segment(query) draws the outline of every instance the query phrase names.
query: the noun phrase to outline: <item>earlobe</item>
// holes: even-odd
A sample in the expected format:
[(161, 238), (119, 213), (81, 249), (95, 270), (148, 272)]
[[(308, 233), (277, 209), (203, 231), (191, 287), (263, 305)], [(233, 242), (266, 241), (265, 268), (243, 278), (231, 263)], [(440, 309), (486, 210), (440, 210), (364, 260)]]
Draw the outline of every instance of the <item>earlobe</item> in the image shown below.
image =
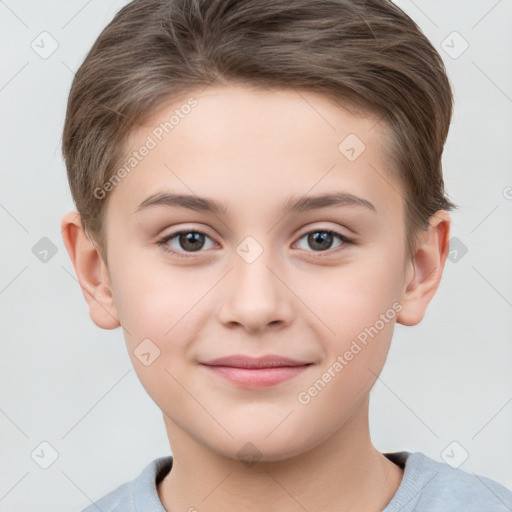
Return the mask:
[(77, 212), (69, 212), (61, 220), (61, 231), (63, 240), (73, 265), (83, 294), (89, 306), (90, 317), (96, 325), (104, 329), (113, 329), (120, 326), (119, 318), (115, 304), (110, 281), (108, 269), (100, 254), (83, 229), (80, 216)]
[(427, 307), (434, 295), (440, 283), (449, 248), (450, 218), (446, 211), (440, 209), (430, 220), (428, 229), (419, 234), (416, 252), (412, 261), (411, 259), (409, 270), (401, 300), (403, 308), (397, 316), (397, 322), (409, 326), (418, 324), (424, 317)]

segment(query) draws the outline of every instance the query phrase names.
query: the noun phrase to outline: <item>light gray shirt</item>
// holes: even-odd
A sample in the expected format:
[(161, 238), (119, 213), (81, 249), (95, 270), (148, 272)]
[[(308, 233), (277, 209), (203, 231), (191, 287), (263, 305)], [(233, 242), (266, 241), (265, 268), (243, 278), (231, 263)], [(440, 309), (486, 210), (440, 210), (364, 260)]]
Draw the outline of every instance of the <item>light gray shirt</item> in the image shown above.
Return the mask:
[[(485, 477), (454, 468), (447, 464), (436, 461), (419, 452), (403, 452), (383, 453), (387, 458), (404, 469), (402, 481), (394, 496), (382, 512), (512, 512), (512, 491), (497, 482)], [(172, 465), (172, 455), (155, 459), (144, 468), (140, 475), (133, 480), (123, 484), (83, 510), (82, 512), (156, 512), (166, 512), (158, 496), (157, 485), (170, 470)]]

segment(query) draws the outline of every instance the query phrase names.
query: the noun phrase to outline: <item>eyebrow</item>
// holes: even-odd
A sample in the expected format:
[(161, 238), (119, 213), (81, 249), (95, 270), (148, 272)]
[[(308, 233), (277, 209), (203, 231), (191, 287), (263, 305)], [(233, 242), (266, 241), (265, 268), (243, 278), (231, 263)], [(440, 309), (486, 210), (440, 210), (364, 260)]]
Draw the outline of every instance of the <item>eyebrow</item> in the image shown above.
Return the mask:
[[(142, 211), (155, 206), (162, 205), (174, 208), (183, 208), (195, 211), (211, 213), (218, 216), (227, 216), (228, 210), (225, 204), (210, 198), (195, 195), (166, 193), (157, 193), (151, 195), (142, 202), (135, 211), (135, 213)], [(361, 207), (377, 213), (375, 206), (366, 199), (344, 192), (335, 192), (314, 196), (291, 197), (284, 204), (284, 214), (293, 213), (300, 213), (332, 206), (342, 207), (341, 206)]]

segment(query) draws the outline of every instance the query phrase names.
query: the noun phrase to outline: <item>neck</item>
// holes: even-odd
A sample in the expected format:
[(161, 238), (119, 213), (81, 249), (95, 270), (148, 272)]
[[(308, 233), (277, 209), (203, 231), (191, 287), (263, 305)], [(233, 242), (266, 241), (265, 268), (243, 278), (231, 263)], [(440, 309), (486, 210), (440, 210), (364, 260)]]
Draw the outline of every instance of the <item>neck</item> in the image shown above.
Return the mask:
[(238, 460), (218, 454), (191, 438), (167, 417), (164, 417), (169, 438), (173, 440), (173, 466), (170, 472), (158, 486), (158, 492), (165, 509), (170, 512), (206, 509), (211, 512), (240, 509), (249, 512), (265, 510), (270, 511), (289, 512), (304, 509), (310, 512), (347, 512), (354, 509), (363, 512), (381, 512), (399, 488), (404, 471), (384, 456), (371, 443), (368, 425), (368, 399), (362, 408), (345, 425), (315, 448), (290, 459), (269, 462), (261, 461), (249, 466)]

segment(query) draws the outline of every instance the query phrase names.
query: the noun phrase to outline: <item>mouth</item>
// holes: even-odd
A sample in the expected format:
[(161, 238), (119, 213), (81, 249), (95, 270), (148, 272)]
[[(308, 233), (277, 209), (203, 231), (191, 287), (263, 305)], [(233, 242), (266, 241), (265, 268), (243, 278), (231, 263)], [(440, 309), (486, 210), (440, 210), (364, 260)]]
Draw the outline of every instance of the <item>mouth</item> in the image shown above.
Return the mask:
[(234, 355), (199, 363), (203, 366), (210, 372), (218, 377), (225, 379), (238, 386), (251, 389), (261, 388), (273, 386), (293, 378), (301, 373), (314, 363), (296, 360), (285, 357), (274, 355), (270, 355), (259, 357), (253, 357), (241, 355)]

